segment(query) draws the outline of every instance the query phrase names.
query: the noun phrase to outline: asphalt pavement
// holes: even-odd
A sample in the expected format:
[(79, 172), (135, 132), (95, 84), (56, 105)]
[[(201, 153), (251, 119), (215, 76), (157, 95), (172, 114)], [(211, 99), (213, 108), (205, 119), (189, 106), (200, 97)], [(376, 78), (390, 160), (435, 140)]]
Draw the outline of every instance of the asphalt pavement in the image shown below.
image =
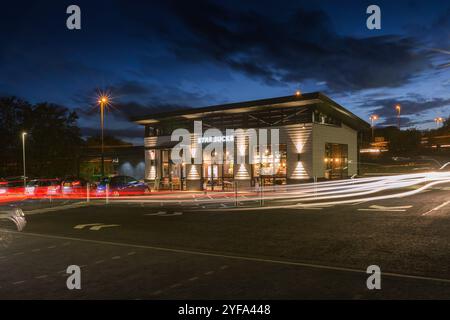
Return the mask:
[[(450, 299), (450, 214), (449, 191), (443, 187), (408, 197), (339, 205), (330, 205), (301, 208), (274, 209), (257, 207), (240, 211), (228, 207), (207, 209), (198, 204), (163, 206), (152, 203), (105, 203), (101, 201), (76, 204), (64, 204), (57, 209), (43, 206), (28, 211), (26, 228), (21, 232), (15, 231), (12, 223), (3, 225), (0, 255), (0, 298), (7, 299), (294, 299)], [(81, 269), (81, 290), (69, 290), (66, 285), (67, 275), (66, 270), (69, 265), (78, 265)], [(365, 271), (372, 264), (381, 268), (381, 290), (369, 290), (365, 284), (369, 275)]]

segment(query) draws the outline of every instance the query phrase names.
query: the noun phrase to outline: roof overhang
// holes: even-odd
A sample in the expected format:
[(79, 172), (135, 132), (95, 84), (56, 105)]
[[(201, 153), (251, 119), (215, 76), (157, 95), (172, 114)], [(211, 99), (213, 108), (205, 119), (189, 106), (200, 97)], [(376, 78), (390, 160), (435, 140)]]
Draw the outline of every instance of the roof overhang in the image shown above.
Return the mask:
[(184, 109), (170, 112), (157, 113), (146, 116), (132, 118), (131, 120), (141, 125), (146, 125), (158, 123), (164, 121), (178, 119), (193, 120), (200, 119), (206, 116), (225, 114), (235, 114), (251, 112), (256, 112), (270, 108), (285, 108), (314, 105), (322, 111), (339, 118), (345, 123), (358, 130), (369, 128), (369, 124), (354, 114), (323, 94), (318, 92), (297, 95), (250, 101), (212, 106), (201, 108)]

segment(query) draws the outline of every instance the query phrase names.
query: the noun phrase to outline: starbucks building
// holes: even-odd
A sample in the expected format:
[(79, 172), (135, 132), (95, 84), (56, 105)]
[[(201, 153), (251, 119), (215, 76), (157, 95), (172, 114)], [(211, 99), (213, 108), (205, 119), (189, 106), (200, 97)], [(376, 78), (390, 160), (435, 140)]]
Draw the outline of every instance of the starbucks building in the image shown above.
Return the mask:
[[(308, 93), (298, 95), (197, 108), (153, 114), (133, 119), (138, 124), (145, 126), (145, 180), (158, 189), (189, 190), (230, 190), (236, 185), (240, 187), (248, 187), (262, 184), (266, 186), (292, 184), (310, 181), (314, 179), (344, 179), (358, 173), (359, 132), (370, 127), (367, 123), (322, 93)], [(197, 161), (173, 161), (171, 150), (181, 143), (171, 137), (175, 129), (187, 129), (191, 134), (190, 157), (195, 155)], [(263, 128), (268, 132), (278, 131), (276, 142), (269, 132), (266, 146), (259, 141), (256, 147), (249, 143), (248, 131), (253, 130), (259, 136)], [(234, 145), (234, 149), (223, 148), (223, 152), (212, 152), (203, 146), (213, 142)], [(220, 133), (203, 137), (203, 133), (213, 128)], [(203, 132), (194, 129), (195, 123), (201, 122)], [(238, 158), (254, 160), (237, 162)]]

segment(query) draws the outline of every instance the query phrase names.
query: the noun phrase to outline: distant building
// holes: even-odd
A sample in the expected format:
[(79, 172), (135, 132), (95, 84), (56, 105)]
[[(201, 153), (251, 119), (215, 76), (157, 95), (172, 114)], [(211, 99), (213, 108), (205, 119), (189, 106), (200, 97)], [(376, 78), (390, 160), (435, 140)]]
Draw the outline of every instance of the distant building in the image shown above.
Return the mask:
[[(144, 146), (135, 146), (128, 144), (124, 145), (112, 146), (104, 146), (105, 175), (124, 175), (131, 176), (138, 179), (144, 179), (145, 168), (144, 153)], [(79, 176), (89, 180), (98, 180), (101, 176), (101, 147), (96, 146), (94, 147), (86, 147), (82, 150), (79, 162)]]
[[(224, 190), (235, 182), (242, 186), (253, 186), (257, 184), (276, 185), (309, 181), (315, 177), (319, 179), (342, 179), (358, 173), (358, 131), (369, 129), (370, 125), (337, 103), (321, 93), (308, 93), (306, 94), (236, 103), (154, 114), (133, 119), (136, 123), (145, 126), (145, 179), (163, 188), (173, 187), (185, 190), (199, 190), (203, 189)], [(202, 153), (202, 164), (174, 164), (170, 159), (171, 150), (179, 141), (171, 141), (171, 133), (178, 128), (184, 128), (192, 132), (194, 121), (201, 121), (208, 128), (217, 128), (223, 132), (227, 129), (279, 129), (280, 134), (277, 154), (271, 154), (270, 150), (264, 155), (258, 154), (258, 150), (248, 151), (248, 141), (236, 138), (234, 150), (244, 150), (246, 158), (252, 151), (261, 161), (254, 164), (237, 164), (235, 155), (224, 154), (221, 165), (212, 154)], [(192, 148), (195, 148), (195, 138), (192, 133)], [(229, 137), (215, 137), (224, 141)]]

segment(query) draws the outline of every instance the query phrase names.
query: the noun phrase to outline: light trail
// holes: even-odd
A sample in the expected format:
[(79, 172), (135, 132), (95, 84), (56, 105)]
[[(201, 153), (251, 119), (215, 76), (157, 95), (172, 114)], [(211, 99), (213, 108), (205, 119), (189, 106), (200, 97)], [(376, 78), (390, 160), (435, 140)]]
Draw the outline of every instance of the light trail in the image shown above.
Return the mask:
[[(387, 199), (393, 197), (401, 197), (404, 193), (395, 191), (407, 188), (416, 187), (415, 193), (423, 191), (423, 187), (437, 184), (450, 182), (450, 171), (438, 171), (437, 172), (419, 173), (343, 180), (268, 187), (263, 187), (263, 192), (257, 188), (248, 188), (243, 190), (226, 192), (199, 192), (195, 193), (189, 192), (154, 192), (144, 195), (114, 196), (110, 197), (90, 195), (90, 200), (94, 202), (105, 201), (112, 203), (145, 203), (163, 205), (175, 205), (179, 206), (196, 205), (232, 204), (236, 203), (249, 205), (253, 202), (262, 200), (271, 202), (268, 208), (284, 208), (301, 205), (305, 206), (309, 202), (316, 204), (333, 204), (364, 202), (374, 200)], [(86, 193), (67, 196), (52, 196), (52, 199), (87, 200)], [(18, 197), (14, 196), (10, 200), (3, 196), (0, 201), (17, 201)], [(391, 192), (383, 198), (375, 197), (375, 194)], [(34, 199), (41, 199), (47, 197), (28, 197)]]

